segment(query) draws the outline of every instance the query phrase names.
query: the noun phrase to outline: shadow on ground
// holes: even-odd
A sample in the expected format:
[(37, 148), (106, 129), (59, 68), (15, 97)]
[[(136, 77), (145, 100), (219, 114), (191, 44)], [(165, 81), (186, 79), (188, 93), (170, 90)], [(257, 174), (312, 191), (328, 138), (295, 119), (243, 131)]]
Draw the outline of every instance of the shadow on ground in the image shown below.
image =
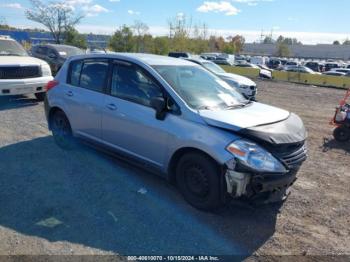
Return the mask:
[(26, 107), (38, 105), (38, 100), (34, 98), (30, 97), (22, 96), (18, 95), (20, 96), (7, 96), (1, 97), (0, 95), (0, 111), (5, 110), (13, 109), (22, 107)]
[(125, 255), (132, 254), (186, 254), (239, 255), (248, 256), (264, 244), (274, 233), (278, 207), (266, 206), (253, 209), (240, 205), (232, 205), (215, 214), (202, 212), (194, 209), (185, 202), (174, 187), (161, 178), (125, 164), (113, 158), (89, 148), (83, 147), (73, 151), (63, 151), (56, 146), (51, 137), (45, 137), (0, 148), (0, 158), (7, 161), (1, 161), (0, 170), (0, 225), (26, 235), (39, 237), (52, 241), (66, 241)]
[(324, 138), (324, 142), (322, 148), (324, 153), (330, 150), (337, 149), (343, 150), (346, 154), (350, 154), (350, 141), (346, 142), (340, 142), (336, 141), (333, 137), (331, 138)]

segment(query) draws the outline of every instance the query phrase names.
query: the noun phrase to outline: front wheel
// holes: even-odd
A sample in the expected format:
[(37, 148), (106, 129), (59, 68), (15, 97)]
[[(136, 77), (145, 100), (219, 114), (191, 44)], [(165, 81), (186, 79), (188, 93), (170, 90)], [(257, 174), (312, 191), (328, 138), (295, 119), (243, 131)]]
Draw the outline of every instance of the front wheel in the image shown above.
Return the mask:
[(345, 142), (350, 140), (350, 128), (345, 126), (342, 126), (338, 127), (334, 130), (333, 135), (336, 141), (341, 142)]
[(55, 141), (58, 146), (64, 149), (72, 149), (74, 145), (74, 141), (69, 121), (65, 114), (61, 111), (56, 111), (53, 115), (51, 119), (51, 127), (53, 136)]
[(37, 100), (40, 101), (44, 101), (46, 94), (45, 92), (39, 92), (41, 93), (36, 93), (34, 94)]
[(205, 155), (198, 153), (191, 153), (184, 155), (180, 160), (176, 172), (177, 185), (186, 200), (193, 206), (199, 209), (210, 211), (218, 208), (224, 204), (221, 199), (220, 174), (220, 170), (214, 161)]

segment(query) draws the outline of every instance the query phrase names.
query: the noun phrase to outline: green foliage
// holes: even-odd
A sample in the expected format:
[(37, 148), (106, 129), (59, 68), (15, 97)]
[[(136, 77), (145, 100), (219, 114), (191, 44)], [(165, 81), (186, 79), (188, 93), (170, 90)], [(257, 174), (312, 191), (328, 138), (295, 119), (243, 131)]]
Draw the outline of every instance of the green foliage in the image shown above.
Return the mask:
[(278, 44), (281, 43), (288, 45), (298, 45), (303, 44), (299, 41), (297, 40), (299, 39), (293, 38), (284, 38), (281, 34), (277, 39), (276, 41)]
[(154, 52), (156, 54), (163, 55), (167, 55), (169, 52), (170, 51), (169, 46), (169, 38), (167, 37), (156, 37), (153, 39), (154, 45), (153, 53)]
[(65, 40), (64, 42), (65, 44), (75, 46), (79, 48), (86, 49), (87, 47), (86, 37), (83, 35), (79, 34), (79, 32), (75, 29), (72, 27), (71, 27), (65, 31)]
[(282, 42), (283, 43), (278, 43), (277, 48), (276, 55), (280, 57), (289, 57), (291, 54), (289, 48), (287, 44)]
[(343, 43), (343, 45), (350, 45), (350, 40), (348, 39), (346, 39)]
[(275, 43), (274, 39), (270, 36), (266, 36), (263, 41), (263, 44), (271, 44)]
[(109, 42), (109, 46), (113, 51), (120, 52), (134, 52), (136, 49), (136, 44), (132, 29), (129, 27), (125, 25), (124, 25), (114, 33), (111, 38)]
[(340, 45), (340, 42), (337, 40), (333, 42), (333, 45)]
[(131, 27), (124, 25), (113, 34), (109, 42), (109, 48), (114, 51), (121, 52), (132, 52), (153, 53), (162, 55), (166, 55), (171, 51), (184, 51), (199, 54), (205, 52), (224, 52), (232, 54), (240, 52), (242, 49), (245, 41), (243, 37), (241, 36), (230, 37), (228, 42), (222, 37), (211, 36), (208, 40), (206, 36), (205, 25), (203, 28), (195, 27), (195, 31), (190, 34), (190, 27), (182, 20), (179, 22), (170, 23), (170, 36), (154, 37), (148, 33), (148, 26), (137, 20), (134, 25)]

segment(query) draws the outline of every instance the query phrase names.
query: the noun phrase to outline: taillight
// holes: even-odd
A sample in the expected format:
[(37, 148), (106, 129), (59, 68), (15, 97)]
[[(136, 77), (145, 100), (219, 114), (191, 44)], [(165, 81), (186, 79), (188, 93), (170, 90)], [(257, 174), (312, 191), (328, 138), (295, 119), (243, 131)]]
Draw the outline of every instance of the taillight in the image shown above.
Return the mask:
[(46, 85), (45, 87), (46, 91), (47, 92), (59, 84), (59, 82), (55, 80), (51, 80), (53, 81), (49, 81)]

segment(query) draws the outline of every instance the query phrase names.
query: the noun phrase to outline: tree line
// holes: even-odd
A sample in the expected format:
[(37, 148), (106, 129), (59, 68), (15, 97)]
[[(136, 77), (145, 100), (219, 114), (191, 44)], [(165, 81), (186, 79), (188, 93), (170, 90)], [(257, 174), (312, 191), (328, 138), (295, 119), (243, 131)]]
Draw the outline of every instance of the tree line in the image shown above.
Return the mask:
[(121, 52), (137, 52), (152, 53), (164, 55), (169, 53), (171, 51), (184, 51), (199, 54), (205, 52), (222, 52), (230, 54), (236, 54), (242, 51), (245, 41), (244, 37), (238, 35), (225, 38), (218, 36), (208, 34), (208, 30), (206, 24), (191, 26), (189, 22), (183, 16), (180, 21), (179, 18), (175, 18), (169, 22), (169, 32), (167, 36), (152, 36), (149, 32), (149, 27), (144, 23), (140, 21), (136, 21), (132, 26), (124, 25), (117, 29), (110, 39), (109, 44), (109, 48), (114, 51)]

